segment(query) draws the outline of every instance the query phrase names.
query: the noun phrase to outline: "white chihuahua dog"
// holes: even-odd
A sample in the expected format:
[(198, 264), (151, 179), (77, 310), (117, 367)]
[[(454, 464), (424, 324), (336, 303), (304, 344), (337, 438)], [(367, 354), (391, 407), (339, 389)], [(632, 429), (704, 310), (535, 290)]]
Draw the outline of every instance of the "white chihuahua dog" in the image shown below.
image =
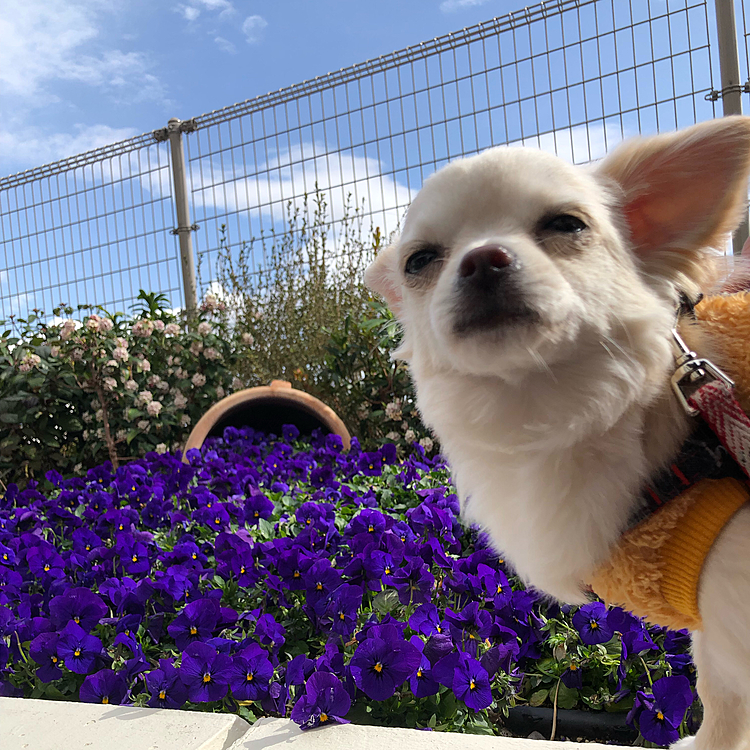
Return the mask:
[[(669, 386), (674, 363), (670, 334), (680, 293), (695, 294), (708, 280), (711, 257), (736, 227), (746, 203), (750, 155), (750, 118), (732, 117), (701, 124), (676, 133), (626, 141), (598, 164), (577, 168), (548, 153), (526, 148), (499, 147), (450, 164), (429, 178), (409, 208), (399, 240), (381, 252), (366, 273), (367, 284), (384, 297), (404, 327), (403, 345), (395, 355), (409, 362), (423, 419), (435, 432), (450, 463), (466, 517), (482, 525), (525, 581), (562, 601), (584, 603), (586, 583), (622, 535), (638, 503), (643, 483), (678, 452), (693, 426)], [(703, 624), (693, 643), (705, 716), (699, 733), (676, 746), (698, 750), (744, 749), (750, 727), (750, 507), (746, 504), (727, 525), (710, 553), (701, 578), (699, 603)]]

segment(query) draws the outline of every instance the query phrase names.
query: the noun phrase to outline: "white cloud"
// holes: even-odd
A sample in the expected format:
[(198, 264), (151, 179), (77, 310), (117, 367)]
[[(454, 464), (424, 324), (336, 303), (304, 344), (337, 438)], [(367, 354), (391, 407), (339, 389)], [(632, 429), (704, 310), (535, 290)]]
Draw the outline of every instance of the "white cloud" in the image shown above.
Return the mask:
[(232, 54), (236, 54), (236, 47), (233, 43), (226, 39), (220, 36), (214, 37), (214, 41), (221, 50), (228, 53)]
[(229, 0), (189, 0), (187, 4), (177, 6), (176, 10), (182, 14), (183, 18), (189, 22), (193, 22), (197, 20), (203, 11), (213, 12), (219, 11), (219, 17), (226, 17), (233, 14), (235, 11), (234, 7)]
[(255, 165), (253, 177), (244, 177), (242, 163), (234, 167), (206, 161), (195, 165), (189, 176), (191, 193), (196, 213), (247, 211), (252, 216), (272, 217), (278, 222), (289, 200), (301, 210), (305, 194), (312, 195), (316, 186), (326, 197), (328, 220), (339, 222), (347, 212), (347, 195), (352, 194), (348, 212), (351, 218), (352, 209), (358, 207), (367, 215), (363, 228), (378, 227), (387, 234), (397, 228), (412, 196), (407, 186), (385, 173), (384, 166), (375, 159), (344, 152), (326, 153), (319, 144), (305, 142), (269, 158), (268, 163)]
[(132, 128), (115, 128), (101, 124), (88, 126), (76, 125), (73, 133), (44, 133), (37, 127), (25, 127), (22, 132), (0, 131), (0, 151), (4, 156), (4, 161), (25, 165), (30, 164), (40, 165), (82, 153), (86, 151), (108, 145), (137, 135), (138, 131)]
[(576, 164), (582, 164), (601, 158), (627, 135), (618, 127), (608, 124), (604, 125), (598, 124), (584, 125), (568, 128), (563, 128), (537, 136), (531, 137), (508, 144), (514, 146), (524, 146), (537, 148), (555, 154), (569, 162)]
[(444, 12), (451, 12), (465, 8), (477, 6), (485, 4), (488, 0), (444, 0), (440, 6), (440, 10)]
[(189, 22), (195, 21), (199, 17), (200, 13), (200, 9), (194, 6), (184, 6), (180, 9), (184, 18)]
[(105, 17), (112, 12), (104, 0), (4, 0), (0, 24), (0, 84), (6, 97), (11, 95), (28, 104), (47, 103), (55, 98), (53, 87), (56, 81), (73, 81), (100, 88), (115, 87), (119, 101), (136, 101), (148, 98), (163, 101), (164, 89), (152, 71), (152, 63), (143, 52), (127, 52), (109, 47), (100, 36)]
[(259, 15), (253, 15), (246, 18), (242, 25), (242, 32), (245, 34), (247, 42), (251, 44), (258, 42), (263, 31), (268, 25), (267, 21)]

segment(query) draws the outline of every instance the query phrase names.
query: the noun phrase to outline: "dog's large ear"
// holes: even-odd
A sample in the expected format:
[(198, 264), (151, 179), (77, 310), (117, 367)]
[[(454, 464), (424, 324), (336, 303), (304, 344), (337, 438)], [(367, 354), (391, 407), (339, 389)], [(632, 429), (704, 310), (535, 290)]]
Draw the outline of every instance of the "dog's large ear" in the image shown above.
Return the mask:
[(397, 253), (395, 245), (390, 245), (379, 252), (375, 259), (365, 271), (365, 282), (368, 288), (380, 295), (384, 298), (394, 315), (398, 317), (401, 310), (402, 297), (397, 265)]
[(748, 174), (750, 170), (750, 116), (718, 118), (674, 133), (628, 140), (617, 148), (597, 166), (595, 171), (618, 184), (621, 191), (620, 206), (629, 229), (634, 251), (642, 257), (651, 272), (667, 276), (682, 272), (692, 278), (691, 268), (698, 260), (695, 254), (708, 247), (721, 247), (727, 235), (735, 229), (747, 204)]

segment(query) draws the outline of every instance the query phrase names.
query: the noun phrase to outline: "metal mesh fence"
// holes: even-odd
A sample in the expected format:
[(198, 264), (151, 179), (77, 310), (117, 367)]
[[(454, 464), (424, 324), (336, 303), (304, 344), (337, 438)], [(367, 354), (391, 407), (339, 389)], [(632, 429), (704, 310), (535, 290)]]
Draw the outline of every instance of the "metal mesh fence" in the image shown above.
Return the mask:
[[(317, 193), (326, 201), (331, 241), (335, 247), (345, 217), (353, 213), (364, 238), (376, 227), (386, 236), (398, 226), (411, 199), (428, 175), (450, 160), (502, 143), (536, 145), (579, 163), (598, 157), (625, 135), (674, 129), (716, 116), (717, 103), (712, 101), (715, 25), (706, 0), (559, 0), (547, 2), (294, 86), (197, 117), (195, 131), (184, 135), (192, 218), (201, 228), (193, 234), (203, 290), (217, 278), (217, 257), (222, 242), (232, 256), (245, 245), (253, 274), (263, 270), (269, 249), (289, 227), (288, 212), (303, 208), (305, 197)], [(0, 181), (0, 216), (5, 270), (0, 272), (0, 317), (30, 307), (49, 307), (61, 299), (125, 309), (140, 288), (166, 293), (175, 307), (183, 303), (176, 240), (168, 231), (175, 226), (168, 147), (148, 135)]]
[(499, 144), (512, 143), (539, 146), (579, 163), (598, 157), (624, 135), (672, 129), (714, 116), (714, 104), (703, 97), (712, 89), (708, 12), (703, 0), (635, 2), (571, 0), (542, 4), (331, 75), (196, 118), (198, 131), (187, 139), (194, 215), (202, 229), (196, 238), (204, 284), (216, 276), (216, 256), (223, 224), (225, 241), (231, 250), (262, 236), (251, 256), (257, 271), (265, 266), (267, 249), (286, 228), (287, 204), (298, 207), (303, 196), (317, 190), (325, 195), (334, 243), (337, 225), (349, 207), (358, 207), (365, 237), (376, 226), (386, 235), (396, 228), (413, 195), (426, 177), (448, 161)]
[(4, 263), (0, 275), (0, 318), (40, 309), (48, 313), (59, 303), (104, 305), (109, 311), (128, 311), (140, 289), (165, 292), (175, 304), (181, 304), (181, 285), (175, 239), (168, 232), (174, 225), (169, 149), (146, 135), (8, 178), (0, 180), (0, 222)]

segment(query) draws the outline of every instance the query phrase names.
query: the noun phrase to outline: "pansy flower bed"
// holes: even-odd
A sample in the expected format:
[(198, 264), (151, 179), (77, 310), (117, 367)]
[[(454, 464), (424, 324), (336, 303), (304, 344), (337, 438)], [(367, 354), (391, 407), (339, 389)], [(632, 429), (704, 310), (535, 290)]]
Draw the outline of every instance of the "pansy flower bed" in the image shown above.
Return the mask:
[(558, 607), (522, 586), (480, 532), (460, 524), (458, 501), (441, 457), (427, 458), (419, 446), (404, 460), (391, 444), (369, 453), (354, 445), (344, 453), (339, 437), (318, 435), (303, 443), (294, 427), (286, 427), (280, 440), (232, 427), (181, 462), (181, 455), (150, 453), (115, 470), (107, 463), (67, 480), (54, 470), (20, 490), (12, 484), (0, 496), (0, 691), (5, 695), (238, 713), (249, 720), (265, 715), (289, 717), (305, 728), (348, 722), (499, 734), (509, 710), (518, 705), (619, 712), (641, 731), (640, 743), (668, 744), (699, 720), (687, 635), (649, 627), (629, 614), (594, 602), (579, 608)]

